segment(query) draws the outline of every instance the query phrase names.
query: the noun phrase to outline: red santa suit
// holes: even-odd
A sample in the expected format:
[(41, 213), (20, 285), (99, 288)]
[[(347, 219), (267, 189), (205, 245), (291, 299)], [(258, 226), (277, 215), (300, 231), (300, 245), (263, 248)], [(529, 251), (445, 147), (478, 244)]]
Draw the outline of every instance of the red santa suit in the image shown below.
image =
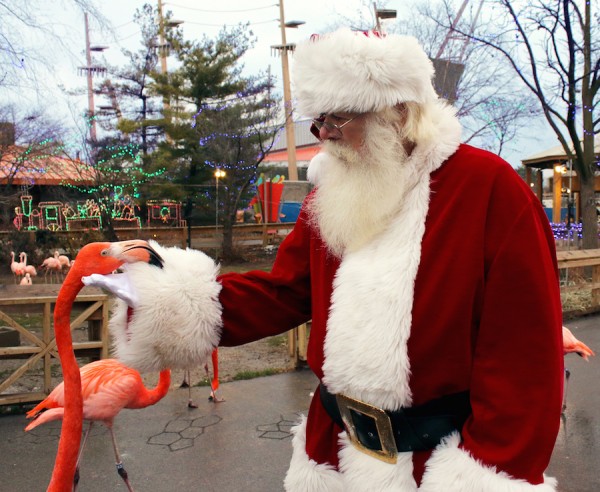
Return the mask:
[(439, 149), (416, 149), (410, 162), (424, 177), (406, 198), (406, 204), (385, 233), (363, 248), (339, 260), (332, 256), (303, 211), (294, 229), (281, 246), (271, 273), (222, 274), (220, 300), (224, 312), (221, 345), (241, 344), (284, 331), (312, 319), (307, 363), (332, 392), (346, 394), (387, 410), (421, 404), (447, 394), (469, 390), (472, 413), (459, 435), (454, 435), (432, 452), (402, 453), (395, 465), (386, 464), (355, 449), (323, 409), (316, 391), (308, 417), (295, 432), (294, 455), (286, 480), (287, 490), (378, 490), (423, 491), (499, 491), (554, 490), (554, 480), (543, 480), (559, 427), (562, 371), (561, 338), (561, 312), (553, 236), (538, 200), (512, 168), (498, 157), (463, 144), (449, 157), (439, 155)]
[[(428, 451), (399, 452), (395, 463), (386, 463), (357, 449), (325, 410), (316, 390), (308, 415), (294, 430), (292, 461), (284, 483), (287, 491), (554, 492), (556, 480), (544, 476), (559, 428), (562, 386), (561, 307), (553, 236), (539, 201), (508, 163), (490, 153), (460, 143), (460, 127), (452, 110), (438, 101), (428, 79), (433, 74), (430, 61), (411, 37), (367, 38), (344, 31), (296, 50), (297, 96), (304, 114), (340, 110), (366, 112), (394, 106), (398, 101), (415, 101), (430, 124), (403, 165), (409, 185), (399, 194), (397, 211), (383, 230), (364, 245), (338, 257), (332, 254), (305, 205), (294, 228), (280, 247), (271, 272), (228, 273), (217, 277), (213, 263), (191, 251), (187, 260), (177, 258), (187, 252), (155, 246), (165, 261), (164, 270), (150, 270), (155, 279), (135, 275), (146, 266), (131, 265), (130, 273), (139, 297), (133, 316), (122, 303), (112, 323), (121, 334), (116, 354), (130, 366), (146, 369), (189, 366), (203, 356), (207, 358), (215, 345), (238, 345), (281, 333), (312, 319), (307, 362), (330, 393), (345, 395), (390, 412), (420, 406), (445, 395), (468, 391), (471, 411), (465, 423)], [(184, 264), (188, 281), (168, 284), (162, 279), (177, 262)], [(363, 92), (357, 91), (354, 79), (365, 74)], [(168, 304), (155, 302), (160, 294), (170, 297)]]

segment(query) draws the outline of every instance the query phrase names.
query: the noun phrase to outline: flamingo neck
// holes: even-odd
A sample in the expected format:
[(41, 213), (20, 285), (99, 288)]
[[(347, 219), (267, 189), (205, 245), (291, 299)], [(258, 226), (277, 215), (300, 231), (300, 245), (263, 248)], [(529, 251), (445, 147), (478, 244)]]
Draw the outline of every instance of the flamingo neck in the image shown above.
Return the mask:
[(170, 387), (171, 379), (171, 371), (167, 369), (160, 372), (159, 380), (155, 388), (149, 390), (144, 387), (135, 400), (128, 408), (144, 408), (153, 405), (162, 399), (167, 393)]
[(83, 402), (79, 369), (73, 349), (70, 325), (70, 315), (75, 298), (83, 286), (81, 280), (73, 275), (67, 275), (57, 297), (54, 313), (54, 327), (57, 346), (63, 373), (65, 398), (64, 413), (61, 434), (52, 477), (47, 492), (60, 492), (72, 489), (82, 431), (83, 411)]

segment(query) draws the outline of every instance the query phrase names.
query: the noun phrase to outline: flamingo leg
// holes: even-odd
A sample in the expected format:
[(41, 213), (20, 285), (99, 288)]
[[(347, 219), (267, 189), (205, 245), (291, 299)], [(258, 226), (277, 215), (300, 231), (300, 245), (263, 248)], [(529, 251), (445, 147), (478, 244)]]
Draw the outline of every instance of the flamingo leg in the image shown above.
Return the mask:
[(82, 442), (77, 459), (76, 465), (76, 469), (75, 473), (74, 478), (73, 492), (77, 492), (76, 491), (80, 478), (79, 467), (85, 446), (94, 422), (90, 421), (87, 429), (84, 435)]
[(218, 370), (218, 350), (214, 349), (211, 355), (212, 362), (213, 368), (213, 376), (211, 379), (208, 367), (208, 363), (204, 366), (207, 374), (207, 378), (210, 380), (211, 392), (208, 400), (216, 403), (225, 401), (225, 399), (217, 396), (217, 391), (219, 387)]
[(134, 492), (129, 481), (127, 472), (124, 467), (123, 463), (118, 450), (117, 444), (112, 425), (107, 423), (107, 425), (110, 431), (112, 440), (113, 448), (115, 455), (115, 459), (117, 472), (124, 482), (127, 487), (129, 492)]
[[(184, 378), (184, 382), (188, 381), (187, 382), (188, 394), (188, 408), (198, 408), (198, 406), (193, 403), (192, 396), (191, 374), (190, 370), (186, 369)], [(182, 382), (182, 386), (182, 387), (186, 387), (183, 384)]]

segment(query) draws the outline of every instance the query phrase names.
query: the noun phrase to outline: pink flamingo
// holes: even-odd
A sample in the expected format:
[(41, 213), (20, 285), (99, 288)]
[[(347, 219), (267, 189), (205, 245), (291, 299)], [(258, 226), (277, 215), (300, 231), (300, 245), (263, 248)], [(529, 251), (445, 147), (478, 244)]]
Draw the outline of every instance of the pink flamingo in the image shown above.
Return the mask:
[(64, 400), (63, 423), (53, 473), (47, 492), (62, 492), (72, 489), (77, 465), (79, 444), (81, 439), (83, 414), (83, 398), (80, 371), (73, 350), (70, 326), (70, 317), (74, 300), (84, 285), (81, 278), (94, 274), (110, 274), (125, 263), (144, 261), (153, 265), (162, 266), (162, 258), (144, 241), (137, 240), (114, 243), (91, 243), (83, 247), (78, 254), (76, 263), (70, 270), (57, 296), (54, 313), (54, 326), (58, 351), (64, 377)]
[(26, 273), (24, 277), (21, 280), (19, 284), (22, 285), (32, 285), (32, 282), (30, 273)]
[[(589, 361), (589, 357), (595, 355), (593, 351), (585, 344), (576, 338), (573, 334), (567, 327), (563, 326), (562, 328), (563, 340), (563, 351), (564, 355), (571, 353), (576, 353), (587, 361)], [(565, 384), (563, 398), (563, 403), (562, 407), (563, 411), (566, 410), (567, 404), (567, 391), (570, 375), (570, 371), (565, 368)]]
[(32, 277), (33, 277), (37, 276), (37, 272), (36, 268), (32, 265), (28, 265), (27, 262), (27, 255), (25, 252), (21, 252), (19, 256), (19, 258), (23, 264), (24, 266), (24, 270), (27, 275), (27, 273)]
[[(124, 408), (135, 409), (143, 408), (153, 405), (159, 401), (167, 394), (170, 384), (170, 370), (165, 370), (160, 373), (158, 385), (151, 391), (144, 386), (141, 375), (135, 370), (113, 359), (104, 359), (85, 365), (80, 369), (81, 387), (83, 398), (83, 419), (90, 421), (78, 455), (76, 469), (77, 471), (87, 439), (95, 421), (101, 421), (110, 431), (116, 462), (117, 471), (130, 491), (132, 490), (127, 473), (122, 463), (113, 429), (113, 421), (117, 414)], [(33, 419), (24, 430), (28, 431), (47, 422), (62, 419), (65, 411), (65, 390), (63, 381), (52, 391), (48, 397), (27, 413), (27, 417)], [(75, 482), (78, 482), (78, 470), (75, 474)]]
[(53, 283), (53, 274), (55, 274), (58, 282), (58, 276), (62, 269), (61, 265), (57, 258), (53, 257), (49, 257), (44, 260), (40, 268), (45, 270), (44, 278), (47, 284), (47, 277), (50, 273), (50, 283)]
[(11, 265), (10, 265), (12, 273), (15, 275), (15, 283), (17, 283), (17, 280), (24, 275), (24, 266), (21, 262), (17, 262), (15, 259), (15, 254), (12, 250), (11, 253)]
[(70, 260), (67, 256), (63, 255), (60, 255), (58, 251), (54, 251), (54, 258), (58, 260), (61, 266), (61, 270), (63, 269), (67, 270), (70, 268), (71, 264)]

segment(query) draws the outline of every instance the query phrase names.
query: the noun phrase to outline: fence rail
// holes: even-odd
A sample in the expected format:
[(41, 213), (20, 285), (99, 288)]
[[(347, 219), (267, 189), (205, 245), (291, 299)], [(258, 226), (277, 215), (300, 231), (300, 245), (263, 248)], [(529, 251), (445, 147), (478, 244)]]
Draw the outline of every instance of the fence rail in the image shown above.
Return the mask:
[(582, 308), (564, 311), (566, 316), (571, 316), (591, 313), (600, 311), (600, 249), (585, 250), (557, 251), (557, 257), (558, 267), (561, 271), (561, 294), (565, 295), (577, 293), (585, 293), (590, 295), (590, 300), (587, 306)]
[[(40, 285), (29, 286), (5, 285), (0, 288), (0, 320), (4, 325), (0, 342), (0, 405), (41, 401), (52, 389), (52, 359), (59, 359), (52, 327), (53, 309), (60, 285)], [(87, 340), (73, 342), (74, 351), (78, 357), (104, 358), (108, 356), (108, 323), (109, 315), (108, 296), (98, 289), (85, 287), (76, 298), (73, 309), (74, 317), (71, 321), (71, 331), (83, 326), (87, 321)], [(34, 370), (39, 369), (39, 362), (42, 366), (41, 372), (35, 372), (35, 378), (39, 377), (39, 383), (35, 385), (39, 390), (24, 391), (16, 392), (14, 388), (27, 387), (31, 385), (18, 385), (19, 380), (27, 373), (29, 378)], [(23, 318), (32, 316), (36, 320), (31, 327), (26, 327)], [(41, 313), (41, 321), (37, 318)]]

